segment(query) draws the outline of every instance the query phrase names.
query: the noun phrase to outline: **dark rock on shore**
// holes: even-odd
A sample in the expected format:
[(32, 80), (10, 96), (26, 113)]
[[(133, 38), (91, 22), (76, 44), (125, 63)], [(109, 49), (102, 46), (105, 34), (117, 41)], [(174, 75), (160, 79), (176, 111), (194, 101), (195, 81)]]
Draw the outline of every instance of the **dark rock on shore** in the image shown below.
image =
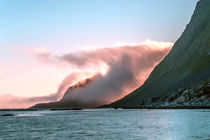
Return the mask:
[(146, 107), (165, 108), (206, 108), (210, 108), (210, 81), (206, 81), (195, 85), (188, 88), (181, 88), (174, 92), (168, 94), (164, 96), (154, 97), (151, 98), (146, 100), (142, 103), (142, 107)]
[(1, 114), (0, 116), (16, 116), (16, 114)]

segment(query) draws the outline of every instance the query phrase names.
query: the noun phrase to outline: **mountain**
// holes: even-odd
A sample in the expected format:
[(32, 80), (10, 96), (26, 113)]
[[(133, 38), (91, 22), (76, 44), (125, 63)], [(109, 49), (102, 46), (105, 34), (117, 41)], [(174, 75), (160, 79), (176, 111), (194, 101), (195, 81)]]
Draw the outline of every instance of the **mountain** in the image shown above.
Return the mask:
[[(105, 105), (104, 107), (115, 107), (140, 108), (144, 107), (149, 108), (164, 108), (171, 107), (169, 108), (180, 107), (203, 107), (210, 106), (210, 0), (200, 0), (197, 4), (194, 12), (189, 24), (186, 27), (180, 38), (176, 41), (172, 49), (168, 55), (157, 65), (143, 85), (125, 97), (109, 105)], [(35, 105), (30, 108), (66, 108), (89, 107), (94, 107), (98, 105), (98, 101), (96, 100), (85, 101), (86, 97), (78, 98), (78, 93), (84, 93), (85, 87), (91, 84), (96, 77), (92, 77), (78, 83), (73, 86), (69, 87), (65, 93), (62, 99), (56, 102), (42, 103)]]
[[(93, 77), (85, 79), (85, 80), (79, 82), (74, 85), (69, 87), (65, 93), (62, 99), (56, 102), (44, 103), (40, 103), (33, 106), (30, 108), (48, 108), (46, 109), (51, 108), (72, 108), (85, 107), (89, 107), (89, 104), (80, 100), (75, 99), (72, 93), (82, 89), (83, 88), (91, 83), (96, 77), (97, 76), (93, 76)], [(94, 106), (94, 103), (90, 103), (93, 104)]]
[[(200, 0), (197, 4), (194, 12), (189, 23), (179, 39), (175, 43), (172, 49), (168, 55), (157, 65), (143, 85), (125, 97), (113, 103), (108, 106), (115, 107), (138, 107), (143, 106), (148, 99), (158, 99), (164, 97), (170, 93), (175, 92), (181, 89), (185, 89), (194, 86), (199, 85), (201, 82), (206, 81), (209, 83), (210, 75), (210, 0)], [(210, 94), (208, 83), (207, 86), (206, 94)]]

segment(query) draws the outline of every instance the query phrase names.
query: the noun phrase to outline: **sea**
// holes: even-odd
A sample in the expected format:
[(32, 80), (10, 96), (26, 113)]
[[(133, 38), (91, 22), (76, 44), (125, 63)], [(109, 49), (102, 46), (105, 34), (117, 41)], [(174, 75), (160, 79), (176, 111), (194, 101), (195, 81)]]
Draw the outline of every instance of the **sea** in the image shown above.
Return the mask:
[(11, 113), (16, 115), (14, 116), (0, 116), (0, 140), (201, 140), (210, 140), (210, 109), (85, 109), (81, 110), (57, 110), (53, 111), (49, 110), (31, 111), (0, 111), (0, 115), (2, 114)]

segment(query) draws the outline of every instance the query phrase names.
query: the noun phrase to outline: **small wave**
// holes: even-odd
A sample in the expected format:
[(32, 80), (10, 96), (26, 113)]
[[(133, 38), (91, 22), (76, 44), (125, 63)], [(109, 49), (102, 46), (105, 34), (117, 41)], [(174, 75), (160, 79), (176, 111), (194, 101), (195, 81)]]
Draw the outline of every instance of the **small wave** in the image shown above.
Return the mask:
[(36, 116), (43, 116), (43, 114), (27, 114), (23, 113), (25, 114), (17, 114), (16, 116), (22, 117), (29, 116), (29, 117)]

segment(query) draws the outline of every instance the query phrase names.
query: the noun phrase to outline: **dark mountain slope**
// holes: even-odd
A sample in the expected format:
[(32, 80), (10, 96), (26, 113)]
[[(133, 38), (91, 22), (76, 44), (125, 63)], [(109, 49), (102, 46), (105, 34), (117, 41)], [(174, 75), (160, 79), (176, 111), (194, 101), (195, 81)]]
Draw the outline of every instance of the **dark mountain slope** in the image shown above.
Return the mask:
[(149, 77), (141, 87), (137, 89), (133, 92), (120, 100), (111, 104), (110, 106), (135, 107), (141, 106), (144, 100), (148, 99), (148, 98), (165, 96), (167, 94), (173, 91), (175, 91), (179, 88), (185, 88), (189, 87), (198, 83), (210, 79), (210, 0), (200, 0), (197, 4), (196, 8), (190, 22), (186, 27), (185, 31), (182, 33), (181, 37), (177, 40), (168, 56), (164, 58), (164, 59), (152, 72)]

